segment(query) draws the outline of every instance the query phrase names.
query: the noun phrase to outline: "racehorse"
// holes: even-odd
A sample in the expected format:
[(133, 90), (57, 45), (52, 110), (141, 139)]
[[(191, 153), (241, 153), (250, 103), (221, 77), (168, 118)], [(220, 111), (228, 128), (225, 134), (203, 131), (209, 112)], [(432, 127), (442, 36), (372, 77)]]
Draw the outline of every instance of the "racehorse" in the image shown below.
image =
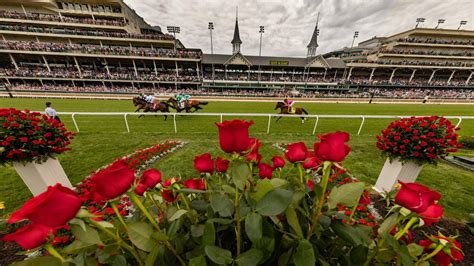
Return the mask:
[[(274, 110), (280, 109), (280, 113), (278, 114), (287, 114), (300, 115), (304, 115), (302, 114), (308, 115), (308, 112), (303, 108), (295, 108), (295, 112), (294, 113), (290, 113), (289, 111), (289, 107), (283, 102), (278, 102), (275, 107)], [(302, 121), (303, 124), (306, 118), (305, 117), (301, 117)], [(277, 122), (282, 118), (281, 116), (277, 118), (276, 122)]]
[[(162, 101), (156, 104), (156, 108), (153, 108), (153, 104), (147, 102), (143, 99), (140, 97), (134, 97), (132, 101), (133, 101), (134, 106), (138, 107), (136, 111), (134, 112), (137, 112), (141, 110), (145, 110), (142, 112), (156, 112), (160, 111), (164, 113), (169, 113), (169, 107), (170, 107), (166, 101)], [(167, 115), (164, 115), (165, 119), (163, 120), (167, 120)], [(143, 116), (144, 115), (140, 115), (139, 118)]]
[[(204, 101), (192, 100), (186, 101), (185, 104), (184, 108), (182, 108), (180, 107), (178, 101), (174, 98), (172, 97), (168, 99), (168, 104), (178, 112), (180, 112), (184, 110), (187, 112), (185, 113), (189, 113), (190, 111), (195, 112), (199, 110), (204, 109), (199, 105), (206, 105), (209, 103)], [(191, 109), (195, 108), (194, 109), (194, 110)]]

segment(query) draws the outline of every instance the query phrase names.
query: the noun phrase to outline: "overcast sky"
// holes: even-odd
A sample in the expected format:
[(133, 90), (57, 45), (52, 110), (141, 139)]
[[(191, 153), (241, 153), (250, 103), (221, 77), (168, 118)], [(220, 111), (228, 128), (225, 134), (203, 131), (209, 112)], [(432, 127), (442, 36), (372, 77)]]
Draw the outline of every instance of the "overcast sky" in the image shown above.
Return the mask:
[(241, 38), (243, 42), (242, 49), (243, 54), (258, 55), (259, 45), (259, 25), (265, 25), (265, 32), (263, 42), (262, 55), (287, 56), (306, 56), (306, 47), (311, 37), (316, 21), (318, 10), (321, 14), (319, 25), (320, 31), (318, 53), (324, 53), (350, 45), (355, 30), (360, 32), (358, 42), (377, 36), (387, 36), (413, 28), (417, 17), (426, 17), (425, 27), (435, 27), (438, 18), (446, 18), (446, 23), (441, 25), (441, 28), (457, 28), (461, 20), (469, 20), (464, 29), (474, 30), (474, 0), (124, 0), (127, 4), (137, 11), (149, 24), (161, 26), (165, 32), (167, 25), (180, 26), (182, 31), (178, 38), (189, 48), (200, 48), (206, 53), (210, 53), (210, 34), (207, 28), (210, 21), (214, 22), (215, 28), (213, 35), (214, 53), (227, 54), (232, 52), (231, 43), (235, 21), (235, 6), (239, 8), (239, 23)]

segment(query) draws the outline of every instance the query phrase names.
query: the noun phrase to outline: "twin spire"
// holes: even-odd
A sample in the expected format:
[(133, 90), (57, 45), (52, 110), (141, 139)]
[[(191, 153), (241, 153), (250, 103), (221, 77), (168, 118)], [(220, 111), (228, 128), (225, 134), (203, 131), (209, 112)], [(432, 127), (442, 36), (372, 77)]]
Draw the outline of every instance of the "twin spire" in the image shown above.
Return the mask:
[[(315, 28), (311, 39), (310, 42), (307, 47), (308, 49), (307, 56), (308, 58), (316, 56), (316, 51), (319, 45), (318, 44), (317, 40), (319, 33), (318, 27), (319, 19), (319, 11), (318, 13), (317, 20)], [(242, 40), (240, 38), (240, 34), (238, 22), (238, 7), (236, 7), (236, 19), (234, 33), (233, 39), (231, 42), (233, 49), (233, 54), (235, 54), (240, 53), (241, 49)]]

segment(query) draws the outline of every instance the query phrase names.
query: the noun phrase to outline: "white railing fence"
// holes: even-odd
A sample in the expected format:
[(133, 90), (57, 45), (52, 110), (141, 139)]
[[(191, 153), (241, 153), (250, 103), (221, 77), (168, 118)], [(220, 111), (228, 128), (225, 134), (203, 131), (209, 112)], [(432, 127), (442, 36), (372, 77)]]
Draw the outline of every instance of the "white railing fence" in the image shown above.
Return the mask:
[[(271, 128), (272, 118), (283, 117), (301, 118), (302, 117), (309, 119), (315, 119), (312, 134), (314, 135), (317, 129), (320, 118), (341, 119), (362, 119), (356, 135), (360, 135), (366, 120), (367, 119), (397, 119), (411, 116), (391, 115), (285, 115), (273, 114), (251, 113), (147, 113), (125, 112), (58, 112), (58, 115), (70, 115), (71, 117), (77, 132), (81, 132), (80, 131), (76, 118), (78, 116), (123, 116), (126, 129), (128, 133), (130, 133), (130, 129), (128, 121), (128, 116), (142, 116), (140, 115), (148, 116), (152, 115), (153, 116), (159, 115), (160, 116), (168, 115), (173, 117), (174, 132), (178, 134), (178, 130), (176, 116), (196, 116), (219, 117), (221, 123), (225, 117), (268, 117), (267, 128), (266, 133), (269, 134)], [(456, 126), (457, 128), (463, 120), (470, 120), (474, 119), (474, 116), (444, 116), (448, 119), (458, 119)]]

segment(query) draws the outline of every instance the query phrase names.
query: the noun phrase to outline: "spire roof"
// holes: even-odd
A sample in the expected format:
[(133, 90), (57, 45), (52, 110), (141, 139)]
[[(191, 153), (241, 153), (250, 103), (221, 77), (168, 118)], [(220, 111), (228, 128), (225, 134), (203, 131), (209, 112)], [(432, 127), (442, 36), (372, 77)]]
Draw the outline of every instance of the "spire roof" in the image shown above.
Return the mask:
[(230, 43), (235, 44), (242, 44), (242, 42), (240, 38), (240, 35), (238, 23), (238, 9), (236, 12), (236, 20), (234, 32), (234, 36), (232, 42)]
[(317, 22), (311, 39), (309, 44), (308, 44), (307, 48), (317, 47), (319, 46), (317, 42), (318, 32), (319, 13), (318, 11), (318, 13)]

